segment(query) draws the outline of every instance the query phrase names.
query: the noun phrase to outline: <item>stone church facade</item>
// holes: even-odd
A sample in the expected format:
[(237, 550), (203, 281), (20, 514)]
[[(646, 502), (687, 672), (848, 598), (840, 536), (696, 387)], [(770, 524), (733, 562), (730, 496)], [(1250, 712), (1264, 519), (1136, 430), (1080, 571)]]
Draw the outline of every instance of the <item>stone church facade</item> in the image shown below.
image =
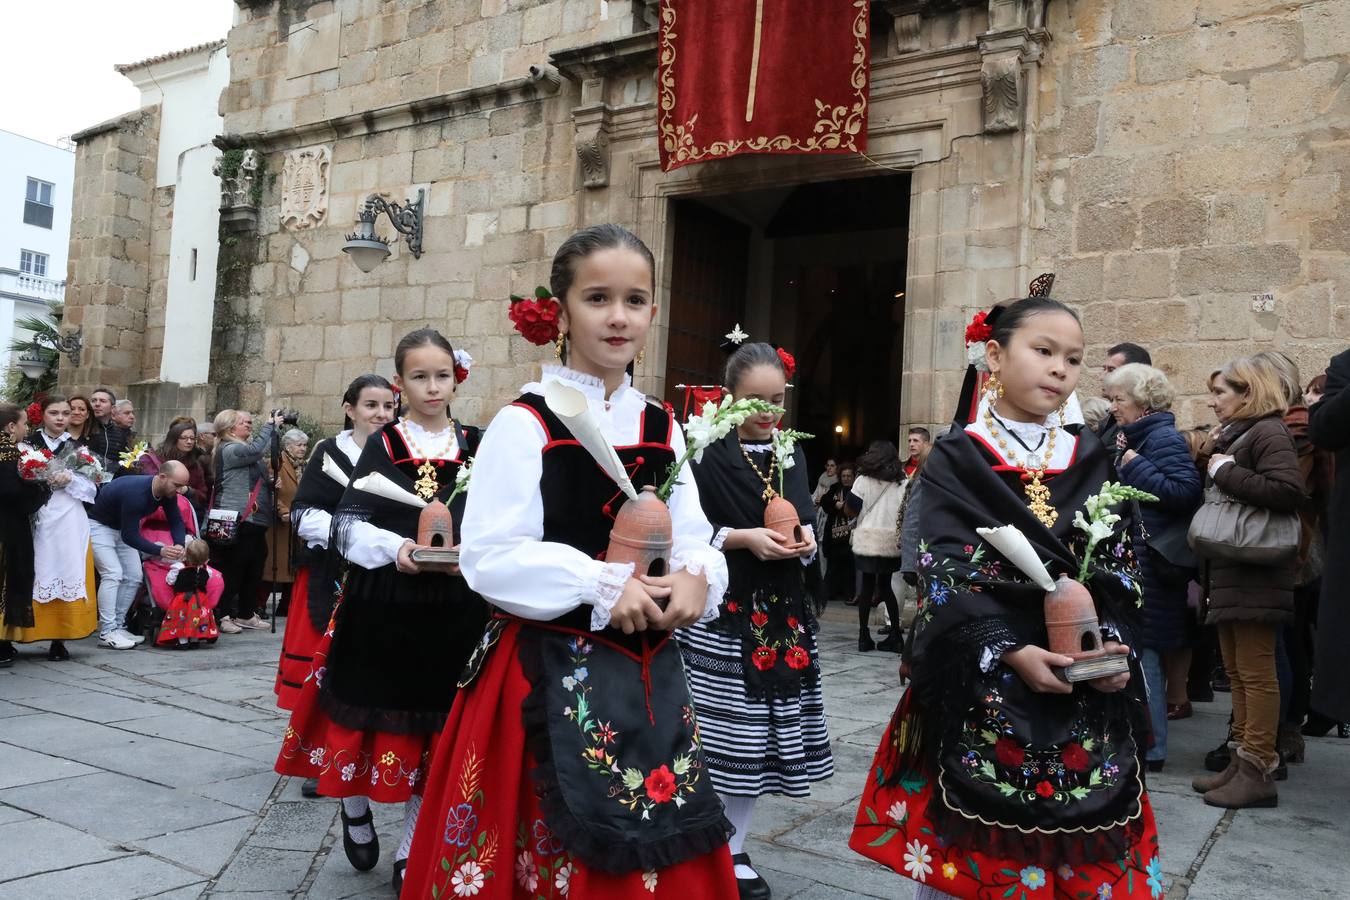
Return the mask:
[[(700, 371), (681, 348), (711, 332), (717, 311), (693, 286), (731, 279), (747, 330), (795, 349), (813, 340), (806, 295), (788, 296), (793, 253), (873, 252), (847, 262), (857, 270), (898, 272), (893, 304), (873, 317), (893, 349), (868, 377), (894, 380), (898, 423), (941, 423), (949, 417), (964, 366), (963, 327), (976, 310), (1020, 294), (1039, 272), (1056, 272), (1056, 294), (1082, 311), (1092, 365), (1118, 340), (1146, 344), (1180, 389), (1182, 422), (1206, 421), (1202, 395), (1209, 371), (1236, 355), (1273, 347), (1290, 353), (1309, 377), (1350, 342), (1350, 8), (1339, 0), (879, 0), (873, 2), (867, 156), (745, 156), (662, 172), (658, 161), (657, 0), (239, 0), (228, 40), (230, 84), (221, 97), (222, 149), (257, 161), (248, 190), (223, 209), (210, 369), (211, 408), (289, 406), (333, 428), (342, 418), (337, 399), (348, 380), (368, 370), (391, 374), (394, 343), (409, 329), (434, 324), (475, 357), (476, 367), (454, 407), (464, 421), (485, 423), (551, 355), (512, 336), (505, 298), (545, 282), (553, 250), (578, 226), (613, 220), (634, 229), (656, 252), (660, 313), (636, 381), (652, 394), (672, 397), (676, 371)], [(85, 366), (62, 375), (63, 387), (106, 381), (152, 398), (164, 392), (120, 337), (130, 320), (155, 318), (145, 260), (91, 240), (74, 248), (68, 322), (85, 325)], [(896, 221), (869, 240), (849, 240), (849, 219), (873, 216), (864, 203), (831, 207), (830, 239), (799, 243), (805, 212), (783, 227), (781, 213), (799, 188), (884, 176), (901, 187)], [(425, 195), (425, 225), (420, 258), (401, 240), (385, 262), (364, 274), (340, 250), (370, 194), (401, 202)], [(98, 192), (132, 184), (150, 113), (79, 146), (77, 214), (99, 215)], [(692, 204), (738, 224), (745, 253), (729, 260), (693, 248), (701, 226), (680, 223)], [(704, 322), (689, 318), (698, 302), (712, 310)], [(95, 177), (111, 165), (126, 178)], [(385, 217), (376, 232), (396, 236)]]

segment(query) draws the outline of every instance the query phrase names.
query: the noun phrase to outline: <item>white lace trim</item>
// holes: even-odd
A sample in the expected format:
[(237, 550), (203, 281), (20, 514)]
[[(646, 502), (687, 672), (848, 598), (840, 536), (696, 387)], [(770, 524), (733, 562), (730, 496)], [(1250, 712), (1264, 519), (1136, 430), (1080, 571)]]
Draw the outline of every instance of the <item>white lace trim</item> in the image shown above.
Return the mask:
[(741, 442), (740, 447), (747, 452), (769, 452), (772, 448), (771, 442)]
[(579, 389), (590, 398), (603, 402), (613, 402), (623, 393), (632, 389), (631, 377), (625, 374), (622, 384), (609, 397), (605, 397), (605, 384), (601, 378), (558, 364), (547, 364), (542, 367), (544, 379), (553, 378), (568, 382)]
[(723, 527), (718, 530), (711, 541), (711, 547), (718, 551), (723, 551), (725, 543), (733, 529), (729, 527)]
[(428, 430), (410, 418), (405, 417), (399, 421), (399, 427), (411, 432), (415, 440), (420, 444), (426, 441), (435, 441), (444, 437), (446, 433), (453, 430), (448, 420), (445, 428), (435, 432)]
[(49, 582), (43, 583), (35, 583), (33, 601), (39, 603), (45, 603), (54, 601), (69, 602), (77, 602), (86, 600), (88, 595), (86, 584), (84, 580), (70, 581), (60, 578), (56, 578)]
[(709, 569), (701, 560), (694, 558), (686, 560), (677, 555), (672, 558), (671, 571), (685, 571), (692, 575), (704, 575), (709, 582), (705, 599), (705, 609), (698, 622), (706, 622), (716, 618), (719, 614), (721, 603), (728, 586), (724, 568)]
[(600, 573), (595, 586), (590, 625), (592, 631), (600, 631), (609, 625), (611, 611), (621, 597), (627, 581), (634, 574), (635, 566), (631, 563), (606, 563)]

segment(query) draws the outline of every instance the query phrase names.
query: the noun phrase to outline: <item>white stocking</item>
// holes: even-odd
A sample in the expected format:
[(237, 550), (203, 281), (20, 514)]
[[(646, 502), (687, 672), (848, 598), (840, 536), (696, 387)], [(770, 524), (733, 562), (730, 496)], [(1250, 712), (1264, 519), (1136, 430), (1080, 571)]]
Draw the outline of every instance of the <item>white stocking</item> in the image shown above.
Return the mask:
[(925, 884), (917, 884), (915, 889), (914, 900), (952, 900), (953, 896), (945, 893), (935, 888)]
[[(348, 819), (360, 818), (370, 809), (368, 798), (363, 796), (343, 797), (341, 801), (343, 810)], [(353, 841), (360, 844), (369, 843), (375, 839), (373, 823), (349, 826), (348, 830)]]
[[(744, 852), (744, 845), (746, 841), (757, 798), (719, 794), (724, 806), (727, 817), (734, 827), (734, 831), (729, 840), (729, 848), (733, 856)], [(735, 866), (737, 879), (754, 879), (759, 874), (750, 866), (739, 864)]]
[(405, 817), (403, 837), (396, 854), (396, 861), (406, 859), (409, 855), (422, 802), (422, 796), (413, 794), (405, 804)]

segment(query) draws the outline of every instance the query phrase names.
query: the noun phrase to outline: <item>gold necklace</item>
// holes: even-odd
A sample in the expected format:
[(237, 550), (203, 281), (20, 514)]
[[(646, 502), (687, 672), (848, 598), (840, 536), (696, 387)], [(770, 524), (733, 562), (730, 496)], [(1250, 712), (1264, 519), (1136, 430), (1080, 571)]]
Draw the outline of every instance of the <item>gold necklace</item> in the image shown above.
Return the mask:
[(760, 471), (753, 461), (743, 445), (740, 445), (741, 452), (745, 460), (755, 474), (765, 484), (765, 490), (761, 496), (766, 503), (778, 495), (772, 485), (772, 480), (777, 464), (777, 456), (770, 451), (770, 457), (769, 472), (767, 476)]
[(437, 474), (438, 468), (433, 461), (446, 458), (455, 440), (455, 422), (449, 418), (449, 433), (444, 447), (434, 455), (424, 452), (411, 433), (411, 429), (407, 425), (416, 424), (409, 422), (403, 423), (400, 432), (412, 452), (413, 456), (423, 460), (417, 471), (419, 477), (414, 483), (414, 491), (424, 500), (431, 500), (439, 489)]
[(1002, 456), (1013, 465), (1024, 470), (1024, 493), (1028, 502), (1028, 507), (1032, 514), (1048, 528), (1053, 527), (1058, 517), (1058, 511), (1049, 503), (1050, 489), (1042, 481), (1046, 466), (1052, 458), (1058, 430), (1056, 426), (1048, 428), (1045, 451), (1044, 464), (1034, 467), (1029, 466), (1030, 458), (1024, 462), (1019, 462), (1008, 444), (1001, 436), (996, 426), (991, 405), (986, 405), (984, 413), (985, 425), (998, 446)]

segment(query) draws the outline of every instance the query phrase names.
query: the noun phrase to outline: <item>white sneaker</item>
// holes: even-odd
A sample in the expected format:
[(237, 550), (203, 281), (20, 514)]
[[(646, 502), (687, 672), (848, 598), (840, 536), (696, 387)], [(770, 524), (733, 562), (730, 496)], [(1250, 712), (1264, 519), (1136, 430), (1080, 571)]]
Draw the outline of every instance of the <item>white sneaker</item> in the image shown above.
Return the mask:
[(243, 629), (247, 629), (254, 630), (267, 628), (268, 624), (255, 613), (250, 619), (236, 619), (232, 620), (235, 625)]
[(110, 649), (123, 650), (133, 649), (137, 644), (125, 639), (119, 632), (114, 631), (104, 635), (100, 636), (99, 645)]
[(118, 629), (117, 634), (125, 640), (132, 642), (135, 646), (144, 643), (145, 638), (142, 636), (134, 635), (124, 628), (125, 629)]
[(222, 617), (218, 623), (218, 632), (225, 634), (240, 634), (244, 630), (230, 617)]

